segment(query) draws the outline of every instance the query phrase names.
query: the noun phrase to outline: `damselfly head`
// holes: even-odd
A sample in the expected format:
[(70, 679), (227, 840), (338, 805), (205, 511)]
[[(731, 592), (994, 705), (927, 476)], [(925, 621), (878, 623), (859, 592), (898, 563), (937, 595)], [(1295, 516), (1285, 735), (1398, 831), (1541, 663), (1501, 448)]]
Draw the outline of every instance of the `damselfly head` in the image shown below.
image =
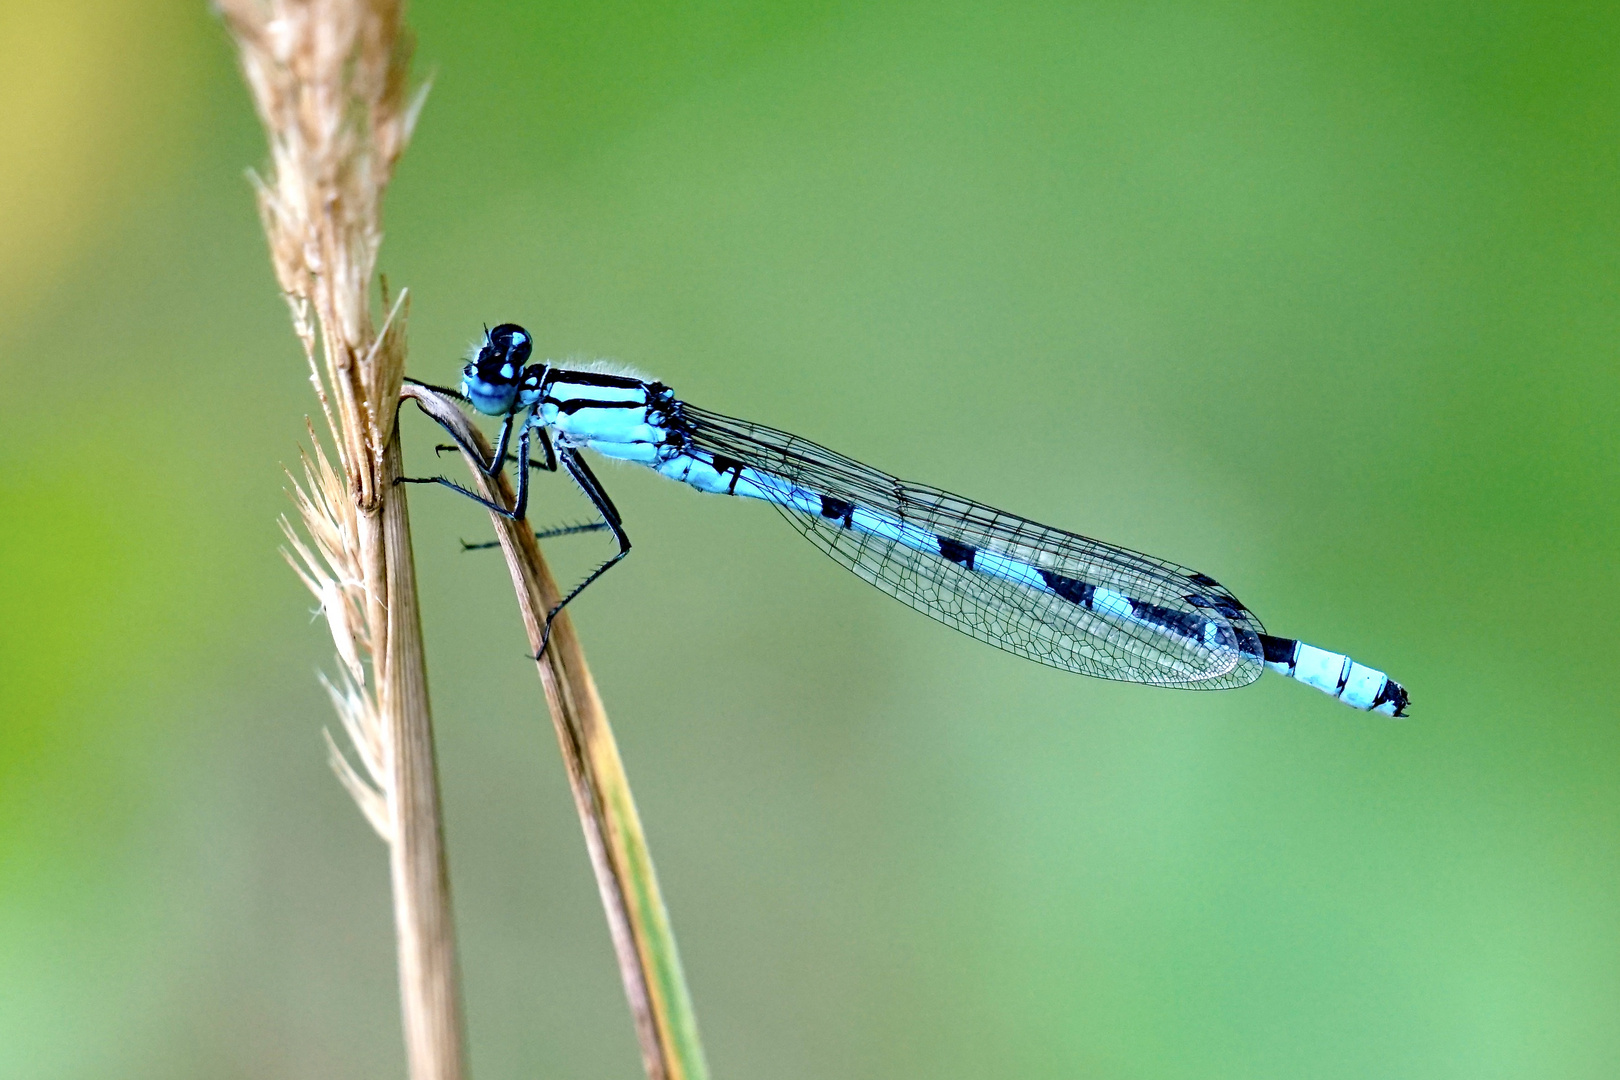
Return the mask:
[(484, 341), (469, 359), (463, 371), (462, 391), (477, 409), (486, 414), (496, 415), (511, 412), (526, 363), (532, 352), (532, 340), (525, 329), (514, 324), (502, 324), (487, 332)]

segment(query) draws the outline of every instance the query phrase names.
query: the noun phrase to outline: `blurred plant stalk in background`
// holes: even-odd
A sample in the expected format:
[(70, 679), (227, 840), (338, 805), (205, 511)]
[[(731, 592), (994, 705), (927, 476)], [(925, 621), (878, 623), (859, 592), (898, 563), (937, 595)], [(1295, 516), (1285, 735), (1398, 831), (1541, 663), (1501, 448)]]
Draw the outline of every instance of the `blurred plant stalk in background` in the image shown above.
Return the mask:
[(294, 567), (320, 602), (342, 662), (331, 696), (365, 774), (351, 765), (328, 735), (332, 767), (389, 848), (403, 1022), (409, 1073), (413, 1080), (457, 1080), (465, 1074), (458, 974), (408, 513), (404, 492), (393, 488), (402, 461), (394, 420), (405, 364), (406, 292), (400, 292), (379, 333), (372, 322), (369, 289), (382, 236), (381, 203), (394, 167), (406, 145), (426, 90), (406, 96), (411, 44), (400, 4), (387, 0), (221, 0), (220, 5), (238, 45), (241, 67), (268, 136), (272, 172), (254, 180), (273, 263), (336, 449), (335, 465), (316, 442), (295, 497), (310, 545), (283, 519)]

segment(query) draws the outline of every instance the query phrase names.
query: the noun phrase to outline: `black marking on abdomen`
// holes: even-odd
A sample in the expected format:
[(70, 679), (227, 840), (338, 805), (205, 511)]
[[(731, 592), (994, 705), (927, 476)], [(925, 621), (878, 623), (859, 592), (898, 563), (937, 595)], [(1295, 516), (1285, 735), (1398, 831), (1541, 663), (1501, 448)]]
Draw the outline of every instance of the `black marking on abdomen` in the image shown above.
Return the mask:
[(820, 498), (821, 506), (821, 516), (830, 519), (842, 519), (843, 528), (851, 528), (854, 504), (829, 495), (822, 494)]
[[(1248, 614), (1247, 610), (1232, 596), (1207, 596), (1199, 594), (1191, 594), (1183, 598), (1195, 607), (1212, 609), (1225, 618), (1232, 621), (1242, 621)], [(1204, 575), (1195, 575), (1196, 578)]]
[(1286, 639), (1260, 633), (1259, 637), (1262, 647), (1264, 661), (1269, 664), (1280, 664), (1292, 669), (1296, 649), (1299, 643), (1296, 639)]
[(1176, 610), (1134, 599), (1129, 599), (1132, 614), (1137, 620), (1163, 628), (1181, 636), (1203, 641), (1206, 628), (1211, 622), (1198, 614)]
[(1038, 570), (1047, 587), (1060, 597), (1070, 602), (1091, 609), (1095, 585), (1075, 579), (1068, 578), (1046, 570)]
[(974, 562), (977, 551), (976, 547), (939, 535), (936, 539), (940, 555), (947, 560), (957, 563), (970, 570), (974, 569)]
[(1386, 676), (1385, 684), (1376, 696), (1372, 706), (1374, 710), (1384, 703), (1394, 703), (1395, 707), (1393, 715), (1397, 717), (1403, 717), (1407, 716), (1406, 709), (1409, 703), (1409, 696), (1404, 687)]
[(712, 466), (718, 474), (723, 475), (729, 471), (732, 475), (728, 490), (728, 494), (734, 495), (743, 465), (741, 461), (714, 452), (712, 456)]

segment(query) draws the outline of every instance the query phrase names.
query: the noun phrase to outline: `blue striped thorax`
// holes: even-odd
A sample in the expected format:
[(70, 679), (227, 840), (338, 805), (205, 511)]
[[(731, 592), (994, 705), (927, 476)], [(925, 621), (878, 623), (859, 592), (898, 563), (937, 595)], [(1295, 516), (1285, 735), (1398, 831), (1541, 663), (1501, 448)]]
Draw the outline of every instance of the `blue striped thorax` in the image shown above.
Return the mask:
[(525, 330), (513, 324), (503, 324), (486, 333), (485, 342), (465, 366), (461, 386), (462, 392), (478, 411), (491, 415), (502, 415), (512, 411), (525, 375), (524, 367), (532, 351), (532, 341)]

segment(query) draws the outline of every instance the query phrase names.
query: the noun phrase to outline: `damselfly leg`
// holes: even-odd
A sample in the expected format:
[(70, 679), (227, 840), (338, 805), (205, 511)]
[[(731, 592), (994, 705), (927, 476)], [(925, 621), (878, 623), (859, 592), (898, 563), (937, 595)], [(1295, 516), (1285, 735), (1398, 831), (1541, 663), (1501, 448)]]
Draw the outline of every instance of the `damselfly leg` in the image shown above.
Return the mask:
[[(526, 515), (530, 471), (557, 472), (559, 461), (599, 513), (601, 521), (535, 532), (537, 539), (606, 529), (612, 532), (620, 549), (565, 595), (547, 614), (536, 659), (545, 650), (555, 618), (569, 603), (629, 553), (632, 545), (623, 527), (622, 518), (601, 483), (577, 451), (566, 446), (558, 453), (544, 427), (533, 423), (533, 410), (519, 431), (517, 455), (506, 452), (516, 411), (506, 414), (497, 446), (487, 466), (477, 448), (467, 445), (455, 429), (440, 423), (455, 441), (454, 448), (467, 450), (487, 475), (494, 476), (510, 461), (527, 466), (518, 468), (518, 485), (513, 507), (508, 510), (446, 477), (398, 478), (397, 483), (436, 484), (455, 490), (482, 506), (509, 519), (522, 521)], [(530, 456), (530, 434), (536, 432), (543, 461)], [(469, 544), (463, 541), (463, 550), (485, 549), (496, 544)], [(437, 446), (436, 452), (453, 447)]]
[[(555, 472), (557, 468), (555, 456), (552, 452), (550, 443), (546, 442), (542, 445), (550, 457), (550, 461), (540, 461), (533, 458), (528, 458), (528, 468), (551, 472)], [(440, 455), (445, 452), (460, 450), (458, 444), (440, 444), (435, 446), (435, 454)], [(508, 453), (505, 457), (505, 463), (515, 464), (519, 461), (516, 455)], [(493, 475), (492, 471), (487, 475)]]
[[(605, 521), (589, 522), (580, 522), (556, 526), (548, 529), (536, 530), (533, 534), (537, 541), (606, 530), (610, 528)], [(493, 549), (500, 546), (499, 540), (473, 543), (462, 539), (461, 543), (463, 551), (473, 551)]]
[[(486, 499), (462, 485), (445, 477), (398, 477), (395, 483), (424, 484), (438, 484), (459, 492), (489, 510), (513, 520), (523, 520), (526, 514), (530, 468), (519, 469), (516, 498), (513, 507), (509, 509)], [(462, 449), (474, 458), (485, 475), (492, 476), (502, 470), (509, 456), (506, 452), (511, 427), (516, 415), (511, 412), (504, 420), (499, 444), (489, 464), (485, 463), (477, 448), (464, 443), (459, 433), (447, 425), (440, 423)], [(544, 427), (535, 427), (526, 419), (520, 432), (517, 459), (544, 469), (548, 466), (529, 458), (531, 431), (537, 431), (550, 471), (556, 471), (555, 454)]]
[[(442, 444), (435, 447), (435, 455), (449, 449), (459, 449), (476, 462), (484, 476), (492, 476), (500, 470), (504, 461), (513, 459), (507, 452), (512, 427), (521, 409), (513, 409), (504, 416), (497, 445), (487, 463), (478, 447), (464, 439), (458, 431), (448, 425), (440, 424), (454, 441), (454, 444)], [(469, 402), (468, 396), (450, 389), (408, 378), (404, 381), (421, 386), (458, 401)], [(531, 461), (531, 465), (555, 471), (555, 459), (548, 440), (544, 444), (550, 464), (546, 465)], [(426, 479), (412, 478), (402, 478), (403, 482), (415, 483), (430, 482)]]
[[(576, 522), (535, 531), (534, 535), (537, 541), (606, 530), (610, 527), (604, 519), (593, 522)], [(540, 461), (530, 457), (528, 461), (528, 468), (552, 472), (557, 472), (557, 461), (549, 440), (543, 440), (542, 445), (547, 454), (548, 461)], [(463, 551), (489, 550), (500, 546), (498, 541), (493, 541), (474, 543), (462, 540)], [(435, 447), (436, 453), (459, 450), (457, 444), (442, 444)], [(515, 455), (507, 454), (505, 461), (516, 465), (518, 459)]]
[(566, 605), (626, 556), (631, 549), (631, 543), (623, 527), (621, 516), (597, 478), (577, 451), (565, 446), (560, 452), (563, 465), (584, 493), (592, 502), (602, 519), (602, 523), (612, 532), (619, 546), (619, 551), (599, 566), (565, 596), (547, 614), (541, 644), (534, 658), (538, 659), (548, 643), (553, 621)]

